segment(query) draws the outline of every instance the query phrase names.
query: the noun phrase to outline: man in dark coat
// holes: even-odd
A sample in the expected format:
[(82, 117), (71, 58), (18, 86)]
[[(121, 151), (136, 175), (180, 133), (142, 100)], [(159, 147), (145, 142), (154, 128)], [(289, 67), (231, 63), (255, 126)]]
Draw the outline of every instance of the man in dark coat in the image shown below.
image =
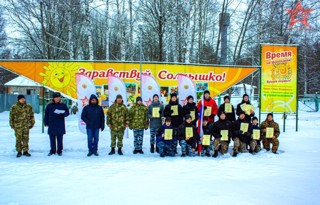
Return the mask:
[(61, 95), (58, 91), (53, 94), (53, 98), (52, 102), (47, 105), (45, 111), (44, 122), (45, 126), (48, 126), (48, 132), (50, 140), (50, 146), (51, 148), (49, 153), (48, 156), (50, 156), (56, 153), (60, 156), (62, 155), (63, 145), (63, 136), (66, 132), (65, 125), (65, 119), (69, 114), (69, 110), (65, 104), (61, 102)]
[[(227, 120), (231, 121), (229, 122), (234, 122), (236, 120), (235, 115), (235, 111), (233, 106), (230, 102), (230, 98), (227, 94), (225, 97), (224, 95), (224, 103), (219, 106), (218, 114), (219, 113), (224, 112), (226, 115)], [(229, 106), (229, 110), (228, 108)]]
[(98, 148), (99, 134), (99, 130), (100, 128), (102, 132), (103, 131), (105, 127), (105, 117), (104, 112), (102, 108), (99, 104), (98, 99), (95, 95), (91, 95), (89, 100), (89, 104), (84, 107), (81, 114), (81, 118), (86, 124), (88, 146), (89, 151), (87, 155), (88, 157), (92, 155), (93, 154), (96, 156), (100, 155), (97, 153)]

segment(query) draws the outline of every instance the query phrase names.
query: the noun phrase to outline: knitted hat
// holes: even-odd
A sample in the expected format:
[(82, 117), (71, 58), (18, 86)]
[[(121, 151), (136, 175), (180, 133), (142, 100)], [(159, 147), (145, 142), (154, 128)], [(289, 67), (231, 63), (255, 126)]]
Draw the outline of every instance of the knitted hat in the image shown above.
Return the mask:
[(142, 101), (142, 97), (140, 96), (139, 95), (136, 99), (136, 104), (138, 101)]
[(191, 100), (191, 97), (194, 101), (194, 99), (192, 95), (189, 95), (187, 98), (188, 102), (190, 98)]
[(210, 94), (209, 90), (205, 90), (204, 92), (204, 96), (207, 92), (210, 96)]
[(188, 118), (192, 119), (191, 115), (187, 114), (186, 116), (185, 114), (185, 120), (190, 119)]
[(119, 93), (116, 97), (116, 100), (120, 98), (122, 99), (122, 97)]
[(61, 97), (61, 94), (58, 92), (54, 92), (52, 96), (52, 98)]
[(171, 122), (171, 117), (166, 117), (165, 122)]
[(173, 97), (177, 97), (177, 94), (175, 93), (171, 93), (170, 95), (171, 99)]
[(225, 97), (224, 95), (224, 101), (227, 99), (229, 99), (230, 102), (230, 98), (227, 94)]
[(226, 115), (227, 114), (223, 111), (220, 111), (218, 116), (221, 116), (222, 114)]
[(154, 94), (153, 96), (153, 100), (156, 95), (159, 99), (159, 95), (158, 94)]
[(257, 120), (258, 122), (258, 118), (254, 116), (252, 119), (252, 121)]
[(240, 111), (239, 113), (239, 117), (241, 114), (245, 114), (245, 112), (244, 111)]
[(267, 116), (268, 118), (268, 116), (272, 116), (273, 118), (273, 113), (268, 113)]
[(24, 95), (20, 95), (22, 94), (18, 95), (17, 99), (18, 101), (23, 98), (25, 99)]

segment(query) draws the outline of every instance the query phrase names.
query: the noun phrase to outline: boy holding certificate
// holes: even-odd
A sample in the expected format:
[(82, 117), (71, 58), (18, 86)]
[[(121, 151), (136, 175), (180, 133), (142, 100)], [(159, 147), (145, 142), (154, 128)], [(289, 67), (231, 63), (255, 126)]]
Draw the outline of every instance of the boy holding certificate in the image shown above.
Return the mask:
[[(176, 133), (178, 128), (183, 122), (183, 113), (182, 106), (178, 103), (177, 94), (175, 93), (171, 93), (171, 98), (169, 102), (165, 107), (164, 112), (164, 116), (166, 117), (170, 117), (172, 121), (171, 126), (172, 124), (174, 134), (172, 135), (176, 136)], [(177, 141), (175, 138), (173, 141), (174, 150), (176, 154), (177, 153), (176, 151), (178, 142)]]
[[(162, 120), (164, 108), (162, 104), (161, 104), (159, 100), (159, 96), (156, 94), (154, 94), (152, 103), (148, 106), (148, 118), (150, 121), (150, 152), (153, 153), (154, 153), (154, 149), (156, 134), (158, 130), (162, 125)], [(156, 150), (158, 153), (158, 148)]]
[(199, 138), (201, 139), (200, 140), (202, 145), (201, 156), (205, 156), (210, 157), (210, 146), (212, 146), (212, 123), (208, 122), (208, 118), (206, 117), (204, 117), (203, 120), (202, 128), (203, 132), (203, 136)]
[(227, 94), (224, 98), (224, 103), (220, 105), (218, 112), (221, 113), (219, 112), (224, 112), (226, 113), (226, 117), (229, 121), (234, 122), (236, 120), (235, 115), (235, 111), (233, 106), (230, 102), (230, 98)]
[(172, 118), (168, 117), (165, 119), (165, 123), (159, 128), (156, 136), (157, 146), (159, 150), (160, 157), (170, 156), (174, 156), (175, 155), (173, 151), (172, 150), (173, 129), (173, 128), (171, 124), (171, 119)]
[(277, 151), (279, 146), (279, 142), (278, 138), (280, 134), (279, 125), (273, 119), (273, 115), (272, 113), (268, 113), (265, 121), (261, 123), (260, 127), (262, 134), (262, 141), (264, 149), (266, 149), (268, 152), (270, 149), (270, 142), (273, 146), (272, 147), (272, 152), (277, 155)]
[(242, 152), (240, 153), (246, 152), (247, 148), (247, 146), (250, 142), (251, 138), (252, 127), (250, 121), (247, 121), (245, 117), (245, 113), (244, 111), (240, 111), (239, 113), (239, 117), (233, 124), (234, 132), (233, 130), (233, 135), (232, 140), (233, 138), (234, 144), (233, 152), (232, 156), (235, 157), (237, 156), (238, 152)]
[(214, 147), (214, 152), (213, 157), (217, 157), (218, 156), (218, 152), (220, 149), (221, 154), (226, 154), (228, 151), (230, 140), (230, 139), (232, 136), (232, 130), (233, 132), (232, 123), (226, 117), (226, 113), (222, 111), (223, 112), (219, 112), (219, 120), (213, 124), (213, 129), (214, 143), (213, 141)]
[(177, 134), (177, 138), (181, 147), (182, 153), (181, 157), (185, 157), (186, 155), (191, 156), (195, 156), (196, 140), (198, 138), (198, 134), (197, 133), (196, 128), (192, 123), (192, 118), (190, 115), (186, 115), (185, 118), (185, 122), (181, 125), (179, 126)]
[(195, 127), (196, 125), (196, 123), (198, 119), (198, 109), (196, 103), (195, 103), (192, 95), (189, 95), (187, 98), (187, 103), (183, 106), (182, 110), (183, 108), (183, 114), (184, 116), (188, 114), (192, 117), (192, 122)]
[(237, 115), (240, 116), (240, 112), (243, 111), (245, 113), (245, 117), (247, 121), (251, 123), (251, 119), (254, 115), (255, 114), (254, 112), (254, 108), (251, 104), (249, 100), (249, 96), (246, 94), (244, 94), (243, 97), (242, 102), (237, 105), (236, 112)]
[(257, 117), (253, 117), (252, 120), (252, 138), (250, 142), (250, 147), (249, 152), (253, 154), (254, 153), (258, 153), (261, 149), (261, 135), (260, 128), (258, 123), (258, 119)]

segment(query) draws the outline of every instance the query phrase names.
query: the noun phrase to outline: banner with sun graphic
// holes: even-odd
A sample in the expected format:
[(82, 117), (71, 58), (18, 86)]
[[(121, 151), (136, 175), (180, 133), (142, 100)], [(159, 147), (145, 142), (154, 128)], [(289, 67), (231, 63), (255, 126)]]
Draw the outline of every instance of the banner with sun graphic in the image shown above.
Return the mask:
[(261, 50), (262, 51), (261, 56), (261, 112), (286, 112), (295, 113), (297, 104), (297, 46), (267, 45), (262, 45)]
[[(101, 101), (103, 106), (108, 106), (108, 76), (115, 76), (121, 79), (124, 83), (126, 87), (128, 103), (133, 104), (135, 98), (140, 95), (140, 63), (113, 62), (105, 63), (107, 62), (69, 61), (15, 61), (10, 60), (6, 61), (0, 61), (0, 66), (11, 71), (35, 81), (55, 91), (59, 91), (77, 100), (76, 78), (75, 76), (77, 73), (85, 75), (93, 81), (96, 87), (96, 94)], [(204, 90), (208, 89), (213, 97), (226, 90), (252, 73), (257, 70), (257, 67), (220, 66), (204, 65), (193, 65), (191, 64), (185, 65), (161, 63), (157, 64), (153, 63), (142, 63), (142, 73), (155, 77), (154, 78), (160, 86), (160, 100), (164, 102), (168, 101), (170, 97), (169, 93), (178, 91), (178, 74), (182, 74), (187, 76), (195, 83), (197, 94), (199, 97)]]
[(156, 93), (160, 98), (160, 87), (158, 83), (154, 78), (155, 77), (146, 74), (142, 74), (142, 97), (141, 95), (144, 104), (147, 106), (151, 104), (153, 99), (153, 97)]

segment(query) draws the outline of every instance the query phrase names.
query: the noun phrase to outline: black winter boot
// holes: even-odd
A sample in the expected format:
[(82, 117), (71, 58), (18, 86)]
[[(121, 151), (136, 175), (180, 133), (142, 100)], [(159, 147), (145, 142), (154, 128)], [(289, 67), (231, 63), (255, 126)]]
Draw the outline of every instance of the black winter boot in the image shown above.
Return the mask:
[(156, 152), (159, 153), (159, 149), (157, 145), (156, 148)]
[(123, 155), (122, 148), (120, 146), (118, 149), (118, 153), (119, 155)]
[(237, 157), (237, 153), (238, 154), (235, 150), (232, 155), (232, 157)]
[(154, 146), (155, 145), (151, 144), (150, 152), (153, 153), (154, 153), (155, 149), (154, 151)]
[(214, 151), (214, 154), (211, 156), (215, 158), (218, 156), (218, 151)]
[(25, 156), (30, 157), (31, 155), (31, 154), (27, 152), (29, 151), (24, 151), (23, 154)]
[(134, 148), (133, 154), (137, 154), (139, 151), (135, 149)]
[(18, 152), (16, 156), (18, 158), (22, 156), (22, 153), (20, 152)]
[(112, 148), (108, 155), (112, 155), (115, 154), (115, 148)]

